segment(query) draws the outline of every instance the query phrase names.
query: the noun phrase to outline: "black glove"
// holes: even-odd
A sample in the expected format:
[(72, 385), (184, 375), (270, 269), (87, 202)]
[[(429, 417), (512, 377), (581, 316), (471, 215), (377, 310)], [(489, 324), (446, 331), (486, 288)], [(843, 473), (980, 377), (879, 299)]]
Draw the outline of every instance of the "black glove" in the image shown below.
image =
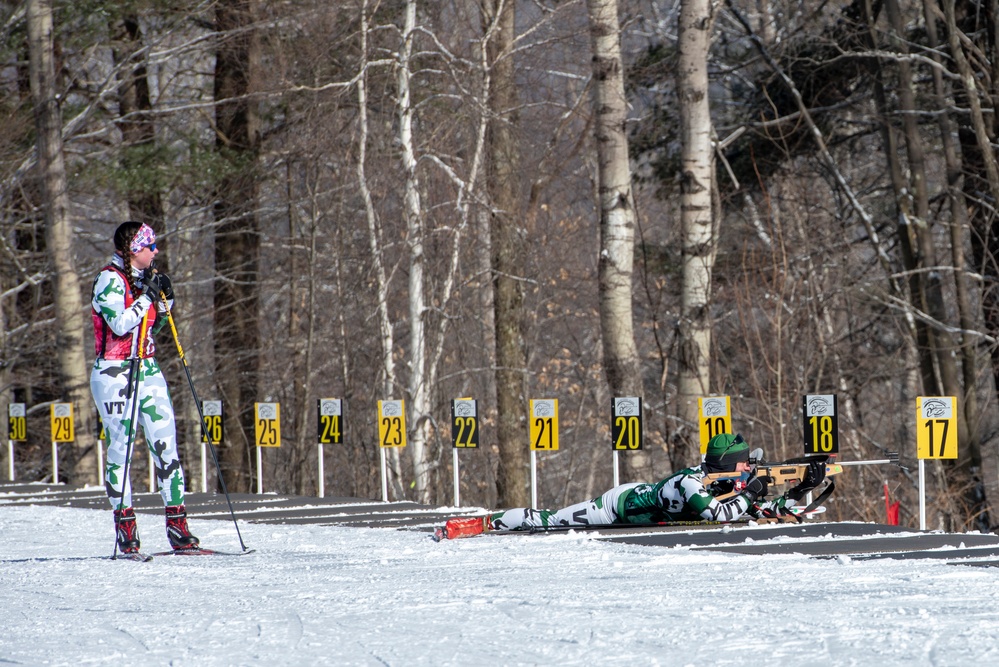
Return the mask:
[(749, 481), (743, 491), (743, 495), (747, 497), (750, 501), (751, 504), (766, 496), (768, 489), (767, 477), (755, 477)]
[(143, 293), (147, 294), (153, 299), (154, 303), (161, 303), (161, 293), (168, 300), (174, 300), (174, 293), (171, 280), (166, 274), (147, 269), (143, 274), (142, 283)]
[(826, 469), (826, 464), (824, 460), (816, 460), (808, 463), (808, 468), (801, 482), (795, 487), (787, 492), (786, 496), (792, 500), (799, 501), (810, 491), (820, 484), (825, 479)]

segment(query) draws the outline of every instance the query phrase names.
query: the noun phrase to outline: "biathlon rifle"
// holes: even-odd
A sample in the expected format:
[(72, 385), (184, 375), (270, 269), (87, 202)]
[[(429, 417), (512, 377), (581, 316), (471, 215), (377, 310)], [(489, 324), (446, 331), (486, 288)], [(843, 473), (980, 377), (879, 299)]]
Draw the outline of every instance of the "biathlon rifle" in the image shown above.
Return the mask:
[[(796, 484), (801, 482), (806, 474), (810, 464), (814, 461), (824, 461), (826, 466), (826, 478), (843, 472), (842, 464), (828, 462), (829, 455), (818, 456), (808, 456), (790, 459), (782, 462), (770, 462), (758, 461), (751, 457), (749, 462), (755, 465), (755, 472), (751, 476), (766, 478), (769, 485), (783, 484)], [(719, 481), (740, 479), (742, 472), (728, 472), (710, 473), (703, 478), (703, 483), (705, 487)], [(731, 492), (715, 497), (720, 500), (738, 493), (734, 488)]]
[[(768, 484), (785, 484), (800, 483), (807, 472), (810, 463), (814, 461), (824, 461), (826, 465), (826, 477), (843, 472), (843, 465), (835, 463), (829, 463), (827, 454), (819, 456), (809, 456), (791, 459), (781, 462), (749, 461), (755, 465), (755, 473), (751, 476), (760, 477), (766, 477)], [(706, 486), (714, 482), (729, 479), (738, 479), (744, 474), (740, 472), (720, 472), (706, 475), (703, 481)]]

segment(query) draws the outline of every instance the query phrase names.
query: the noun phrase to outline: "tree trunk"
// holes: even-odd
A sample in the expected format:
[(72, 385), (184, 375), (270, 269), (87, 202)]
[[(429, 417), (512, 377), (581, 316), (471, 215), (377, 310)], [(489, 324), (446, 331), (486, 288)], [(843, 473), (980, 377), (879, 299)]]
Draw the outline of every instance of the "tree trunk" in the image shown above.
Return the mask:
[[(388, 295), (389, 281), (382, 253), (383, 244), (382, 235), (367, 178), (366, 166), (369, 129), (367, 87), (368, 55), (367, 37), (369, 28), (367, 2), (362, 2), (361, 13), (361, 50), (360, 73), (357, 84), (358, 116), (358, 155), (356, 169), (360, 193), (363, 201), (368, 231), (368, 239), (376, 281), (381, 366), (382, 374), (382, 399), (387, 400), (395, 396), (396, 376), (393, 356), (395, 344), (392, 323), (388, 308)], [(402, 499), (405, 493), (401, 480), (401, 466), (398, 448), (390, 448), (387, 453), (389, 483), (396, 499)]]
[[(146, 63), (140, 60), (123, 69), (118, 88), (119, 118), (118, 124), (123, 140), (122, 168), (127, 169), (145, 169), (155, 165), (149, 165), (150, 150), (155, 143), (155, 126), (149, 114), (152, 109)], [(159, 231), (164, 231), (163, 224), (164, 214), (161, 193), (155, 189), (142, 189), (127, 193), (130, 219), (149, 224)], [(137, 15), (127, 15), (112, 25), (115, 41), (113, 56), (116, 64), (122, 64), (135, 57), (142, 47), (142, 38)], [(157, 238), (157, 244), (160, 251), (157, 257), (157, 266), (166, 273), (170, 270), (166, 262), (168, 237), (162, 235)]]
[(62, 121), (55, 75), (52, 8), (49, 0), (30, 0), (27, 5), (30, 79), (37, 136), (37, 165), (41, 178), (47, 250), (52, 262), (53, 276), (53, 294), (56, 317), (59, 370), (65, 399), (74, 405), (76, 447), (62, 449), (66, 456), (64, 470), (68, 471), (68, 481), (75, 484), (96, 483), (101, 477), (97, 465), (88, 372), (84, 349), (85, 311), (79, 279), (75, 269), (72, 250), (73, 232), (70, 217), (70, 205), (61, 131)]
[(259, 57), (258, 36), (253, 29), (254, 9), (252, 0), (222, 0), (216, 7), (216, 28), (220, 36), (216, 54), (214, 89), (216, 104), (216, 150), (230, 168), (218, 184), (213, 213), (216, 221), (215, 244), (215, 290), (214, 297), (216, 380), (222, 399), (233, 417), (228, 424), (228, 443), (221, 450), (221, 462), (229, 490), (248, 492), (252, 488), (254, 453), (254, 404), (257, 400), (260, 359), (259, 310), (259, 234), (257, 214), (257, 183), (255, 169), (259, 145), (257, 112), (253, 101), (244, 97), (254, 90)]
[(431, 419), (430, 391), (427, 380), (426, 301), (424, 279), (425, 258), (424, 243), (424, 224), (413, 132), (414, 113), (411, 91), (411, 71), (413, 43), (416, 26), (416, 0), (407, 0), (402, 46), (397, 67), (399, 133), (405, 177), (404, 192), (404, 213), (406, 221), (409, 262), (410, 373), (408, 388), (410, 418), (408, 422), (411, 432), (409, 445), (414, 467), (414, 478), (417, 501), (429, 503), (429, 462), (427, 452), (427, 434)]
[(526, 371), (527, 362), (522, 329), (525, 231), (519, 223), (519, 192), (517, 177), (520, 166), (520, 157), (515, 135), (517, 98), (513, 53), (515, 33), (515, 3), (511, 0), (485, 0), (482, 5), (487, 32), (493, 33), (489, 45), (489, 60), (492, 65), (488, 107), (494, 114), (488, 130), (488, 190), (492, 205), (490, 235), (494, 293), (495, 342), (496, 348), (497, 433), (499, 452), (497, 475), (497, 501), (502, 507), (530, 505), (527, 420)]
[(708, 84), (707, 61), (713, 17), (713, 6), (710, 0), (682, 0), (679, 22), (678, 94), (680, 103), (681, 148), (681, 216), (683, 247), (678, 396), (681, 421), (694, 427), (695, 431), (686, 437), (675, 438), (670, 457), (674, 469), (689, 464), (696, 453), (685, 445), (695, 441), (697, 418), (697, 397), (711, 392), (710, 373), (711, 324), (709, 312), (712, 273), (717, 251), (716, 227), (712, 213), (712, 193), (715, 186)]
[[(620, 32), (617, 0), (588, 0), (593, 72), (598, 166), (600, 227), (599, 284), (600, 317), (605, 371), (612, 397), (643, 396), (640, 366), (633, 325), (632, 290), (636, 214), (631, 186), (631, 176), (626, 128), (628, 106), (624, 88), (624, 76), (620, 50)], [(625, 453), (623, 461), (626, 480), (631, 481), (650, 479), (652, 474), (648, 449)]]
[[(987, 476), (983, 469), (982, 439), (990, 424), (982, 423), (983, 416), (979, 404), (977, 377), (981, 362), (977, 343), (970, 332), (982, 328), (989, 330), (989, 322), (983, 321), (984, 313), (976, 314), (970, 298), (964, 252), (966, 232), (971, 225), (969, 209), (979, 209), (979, 206), (970, 206), (962, 188), (962, 178), (966, 178), (972, 188), (978, 188), (977, 178), (965, 177), (965, 173), (954, 138), (958, 133), (951, 115), (940, 113), (938, 120), (947, 173), (948, 191), (952, 218), (951, 225), (951, 245), (957, 307), (962, 339), (959, 349), (964, 387), (959, 399), (962, 419), (967, 423), (966, 439), (960, 441), (969, 458), (972, 483), (967, 487), (965, 501), (973, 516), (973, 527), (986, 531), (991, 529), (989, 497), (999, 492), (999, 481), (996, 476), (994, 458), (989, 461), (993, 474)], [(941, 45), (937, 29), (936, 5), (929, 0), (923, 0), (930, 57), (940, 65), (941, 61), (938, 49)], [(933, 67), (932, 72), (935, 98), (939, 109), (948, 107), (950, 97), (940, 67)], [(994, 175), (996, 165), (990, 147), (982, 158), (987, 161), (986, 172)], [(994, 397), (996, 390), (996, 374), (995, 369), (987, 382)], [(952, 12), (947, 20), (948, 30), (955, 29)], [(988, 262), (986, 273), (994, 269), (994, 263)], [(998, 62), (993, 51), (992, 62), (994, 69)], [(977, 238), (991, 238), (988, 233)], [(992, 368), (999, 369), (999, 364), (994, 363)], [(982, 245), (972, 244), (981, 250)], [(993, 290), (985, 290), (987, 296)]]

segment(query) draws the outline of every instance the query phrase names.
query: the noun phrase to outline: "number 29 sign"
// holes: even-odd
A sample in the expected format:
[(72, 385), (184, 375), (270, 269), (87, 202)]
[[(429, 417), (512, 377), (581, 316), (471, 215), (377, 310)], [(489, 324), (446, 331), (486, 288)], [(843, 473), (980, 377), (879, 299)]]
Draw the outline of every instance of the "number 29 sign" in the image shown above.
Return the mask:
[(956, 415), (956, 397), (916, 397), (917, 416), (916, 432), (917, 436), (917, 459), (956, 459), (958, 455), (957, 420)]

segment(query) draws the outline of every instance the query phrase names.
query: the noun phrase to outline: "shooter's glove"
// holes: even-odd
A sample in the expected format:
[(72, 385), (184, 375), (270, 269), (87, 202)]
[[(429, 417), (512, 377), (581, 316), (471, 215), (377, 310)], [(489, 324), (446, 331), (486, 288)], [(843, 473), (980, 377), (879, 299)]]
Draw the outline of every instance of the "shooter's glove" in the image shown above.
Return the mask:
[(826, 465), (825, 460), (816, 460), (809, 462), (807, 470), (802, 481), (795, 487), (787, 492), (786, 495), (789, 499), (796, 501), (800, 501), (807, 493), (819, 485), (825, 479), (826, 469)]
[[(167, 308), (172, 309), (174, 300), (174, 292), (172, 287), (172, 283), (168, 275), (148, 269), (143, 273), (142, 283), (143, 293), (148, 295), (153, 301), (157, 308), (158, 312), (165, 314)], [(164, 297), (166, 300), (166, 305), (164, 305)]]
[(749, 500), (751, 504), (765, 497), (768, 491), (768, 487), (767, 478), (763, 477), (753, 477), (747, 484), (742, 494)]

